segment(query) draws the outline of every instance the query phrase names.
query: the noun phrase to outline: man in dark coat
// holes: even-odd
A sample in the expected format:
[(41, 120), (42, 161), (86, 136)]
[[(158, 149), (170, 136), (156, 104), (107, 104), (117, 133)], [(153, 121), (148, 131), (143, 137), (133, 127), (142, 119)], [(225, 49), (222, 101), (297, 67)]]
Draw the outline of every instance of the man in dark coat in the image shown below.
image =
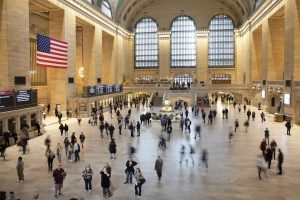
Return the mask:
[(155, 170), (157, 173), (157, 175), (159, 179), (160, 182), (162, 174), (163, 161), (160, 157), (159, 155), (155, 163)]
[(276, 174), (281, 175), (282, 175), (282, 164), (284, 160), (284, 157), (282, 152), (281, 149), (278, 149), (278, 154), (279, 152), (278, 157), (278, 173)]
[(41, 131), (40, 130), (41, 128), (39, 122), (37, 121), (35, 125), (36, 128), (38, 132), (38, 136), (42, 135)]
[(116, 150), (117, 145), (115, 143), (114, 139), (112, 139), (109, 145), (110, 159), (114, 159), (112, 158), (116, 159), (116, 154), (117, 148)]
[(113, 140), (113, 136), (114, 132), (115, 129), (113, 125), (111, 124), (108, 129), (109, 129), (109, 133), (111, 138), (111, 140)]

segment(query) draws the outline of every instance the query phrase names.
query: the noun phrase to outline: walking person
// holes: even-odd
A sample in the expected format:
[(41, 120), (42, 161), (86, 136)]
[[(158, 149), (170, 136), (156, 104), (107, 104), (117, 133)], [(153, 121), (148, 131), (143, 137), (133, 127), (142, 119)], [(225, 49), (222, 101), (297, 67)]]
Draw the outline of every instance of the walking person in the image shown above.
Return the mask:
[(116, 150), (117, 144), (116, 146), (115, 141), (116, 140), (112, 139), (109, 145), (110, 159), (116, 159), (116, 155), (117, 149)]
[(237, 129), (239, 126), (239, 122), (237, 118), (235, 121), (235, 133)]
[(76, 140), (75, 139), (75, 143), (73, 149), (75, 157), (75, 162), (79, 161), (80, 159), (79, 152), (80, 154), (80, 146)]
[(268, 165), (268, 169), (270, 169), (272, 160), (272, 151), (270, 146), (268, 146), (266, 151), (265, 160), (267, 161)]
[(22, 157), (18, 157), (18, 159), (16, 167), (18, 178), (17, 182), (22, 182), (20, 183), (24, 182), (24, 163), (22, 159)]
[(68, 132), (69, 128), (67, 124), (65, 124), (64, 129), (65, 133), (65, 137), (68, 137)]
[(63, 136), (64, 128), (63, 124), (60, 124), (59, 128), (61, 135), (62, 136)]
[(62, 145), (61, 147), (60, 143), (57, 144), (56, 153), (57, 159), (60, 163), (61, 162), (61, 158), (62, 154), (61, 156), (62, 152), (61, 153), (62, 149)]
[(66, 157), (68, 156), (69, 145), (70, 143), (68, 139), (68, 138), (67, 136), (64, 140), (64, 144)]
[(261, 172), (262, 172), (264, 173), (266, 178), (267, 178), (266, 169), (267, 169), (267, 165), (262, 155), (260, 155), (262, 154), (258, 155), (257, 164), (258, 174), (260, 181), (261, 179)]
[(168, 140), (169, 142), (171, 137), (172, 131), (172, 126), (168, 126), (167, 128)]
[(140, 136), (140, 131), (141, 125), (139, 121), (138, 121), (136, 126), (137, 132), (137, 136)]
[(139, 168), (138, 167), (135, 171), (134, 175), (135, 177), (136, 182), (135, 185), (135, 196), (140, 197), (141, 197), (142, 190), (142, 186), (145, 182), (146, 181)]
[(111, 197), (112, 194), (111, 193), (109, 189), (110, 187), (111, 168), (110, 167), (108, 164), (107, 162), (100, 172), (101, 178), (101, 186), (103, 190), (103, 198), (107, 198)]
[(93, 171), (91, 167), (90, 168), (90, 164), (87, 164), (83, 171), (82, 170), (82, 174), (85, 184), (85, 191), (90, 191), (88, 192), (92, 191), (92, 181)]
[(265, 154), (267, 144), (266, 143), (265, 139), (263, 139), (260, 145), (260, 149), (262, 152), (263, 157)]
[(111, 124), (109, 127), (109, 132), (111, 140), (113, 139), (114, 130), (115, 130), (114, 126)]
[(200, 139), (201, 137), (201, 127), (199, 123), (197, 126), (196, 124), (195, 130), (195, 134), (194, 138), (195, 140), (198, 135)]
[(264, 112), (261, 112), (261, 122), (263, 123), (265, 120), (265, 116)]
[(59, 197), (58, 196), (58, 195), (62, 195), (61, 191), (63, 187), (63, 182), (66, 176), (66, 173), (62, 167), (61, 169), (61, 165), (60, 162), (57, 166), (57, 168), (53, 171), (53, 175), (55, 187), (55, 198)]
[(99, 127), (101, 138), (103, 138), (103, 131), (105, 128), (103, 121), (102, 123), (101, 121)]
[(292, 125), (291, 126), (291, 122), (292, 121), (288, 120), (285, 125), (285, 126), (287, 129), (287, 135), (291, 136), (290, 132)]
[(281, 150), (282, 149), (278, 149), (278, 173), (276, 174), (281, 175), (282, 175), (282, 165), (284, 160), (284, 156)]
[(130, 182), (131, 185), (132, 183), (132, 179), (134, 172), (134, 166), (138, 165), (137, 164), (137, 162), (133, 161), (132, 157), (130, 157), (128, 161), (126, 163), (126, 167), (125, 171), (126, 175), (126, 181), (123, 183), (126, 184)]
[(277, 144), (275, 140), (273, 139), (270, 144), (272, 152), (273, 158), (275, 161), (276, 154), (276, 150)]
[(254, 122), (256, 114), (254, 110), (252, 113), (252, 119)]
[(122, 133), (122, 128), (123, 124), (121, 123), (120, 122), (118, 126), (119, 128), (119, 135), (123, 134)]
[(208, 153), (206, 149), (203, 149), (202, 152), (201, 158), (202, 162), (208, 170)]
[(155, 170), (157, 174), (159, 181), (161, 180), (162, 175), (163, 161), (159, 155), (155, 163)]
[(269, 146), (269, 138), (270, 134), (268, 128), (266, 128), (264, 132), (265, 136), (265, 140)]
[(38, 120), (35, 125), (36, 128), (38, 132), (38, 136), (42, 135), (41, 130), (40, 132), (41, 129), (41, 127)]
[[(180, 155), (180, 162), (179, 162), (181, 166), (183, 160), (185, 156), (185, 146), (183, 145), (181, 146)], [(186, 161), (187, 163), (187, 158)]]
[(84, 146), (85, 136), (83, 132), (81, 132), (80, 137), (79, 137), (82, 149), (84, 148)]
[(48, 170), (49, 172), (53, 170), (53, 161), (55, 157), (55, 155), (50, 148), (47, 148), (45, 154), (45, 155), (47, 159), (48, 166)]

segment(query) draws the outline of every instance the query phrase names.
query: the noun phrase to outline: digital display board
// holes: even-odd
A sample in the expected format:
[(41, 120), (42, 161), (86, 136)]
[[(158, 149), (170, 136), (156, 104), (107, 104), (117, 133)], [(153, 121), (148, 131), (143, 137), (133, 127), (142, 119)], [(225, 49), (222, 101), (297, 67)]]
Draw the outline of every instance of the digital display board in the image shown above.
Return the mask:
[(120, 84), (116, 84), (118, 85), (114, 85), (114, 92), (120, 92), (122, 89)]
[(97, 85), (96, 88), (96, 94), (99, 95), (105, 94), (106, 90), (105, 92), (105, 87), (107, 86), (103, 85)]
[(32, 90), (19, 90), (21, 91), (17, 91), (16, 96), (16, 103), (17, 107), (19, 105), (31, 104), (31, 100)]
[(95, 95), (96, 94), (96, 90), (95, 87), (88, 87), (88, 94), (91, 95)]
[(4, 91), (0, 92), (0, 109), (3, 108), (13, 107), (14, 105), (14, 92), (10, 91)]
[(114, 86), (112, 85), (108, 85), (106, 88), (106, 92), (109, 93), (113, 93), (114, 91), (113, 90)]

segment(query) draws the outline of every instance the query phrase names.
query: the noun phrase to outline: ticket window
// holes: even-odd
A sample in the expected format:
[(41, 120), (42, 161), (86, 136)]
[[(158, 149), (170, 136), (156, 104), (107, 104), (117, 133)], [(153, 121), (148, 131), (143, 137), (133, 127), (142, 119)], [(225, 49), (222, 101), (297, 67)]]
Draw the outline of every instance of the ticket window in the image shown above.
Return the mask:
[(16, 131), (16, 118), (14, 117), (10, 118), (8, 120), (8, 130), (11, 132)]
[(26, 115), (22, 115), (21, 117), (20, 115), (20, 129), (22, 129), (24, 125), (28, 125), (27, 120), (27, 116)]
[(37, 121), (37, 117), (36, 113), (32, 113), (30, 116), (30, 123), (31, 127), (34, 127)]

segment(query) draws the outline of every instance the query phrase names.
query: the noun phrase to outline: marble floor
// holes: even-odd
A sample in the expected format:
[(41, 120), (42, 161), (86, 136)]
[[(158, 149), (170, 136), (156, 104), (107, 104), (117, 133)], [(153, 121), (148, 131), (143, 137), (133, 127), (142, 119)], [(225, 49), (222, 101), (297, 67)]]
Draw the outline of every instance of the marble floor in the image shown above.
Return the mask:
[[(300, 200), (300, 161), (298, 161), (300, 153), (300, 126), (293, 125), (291, 136), (287, 136), (284, 124), (273, 122), (272, 115), (267, 114), (266, 122), (262, 124), (258, 118), (253, 122), (251, 121), (247, 134), (242, 125), (230, 144), (228, 140), (228, 132), (229, 126), (233, 126), (235, 118), (239, 119), (241, 125), (246, 119), (246, 114), (233, 109), (232, 105), (217, 103), (218, 116), (212, 125), (202, 125), (202, 138), (194, 140), (193, 136), (189, 137), (179, 131), (179, 124), (173, 123), (173, 132), (171, 141), (166, 143), (168, 148), (165, 152), (157, 151), (158, 136), (161, 132), (160, 124), (153, 121), (151, 126), (141, 127), (141, 137), (131, 138), (127, 131), (123, 131), (123, 135), (115, 134), (117, 146), (117, 160), (109, 160), (108, 145), (109, 139), (106, 135), (104, 139), (100, 139), (98, 127), (88, 125), (88, 119), (84, 119), (79, 127), (75, 119), (64, 120), (69, 126), (69, 132), (75, 131), (78, 138), (82, 130), (86, 136), (85, 147), (81, 153), (81, 159), (79, 163), (68, 163), (64, 154), (62, 160), (62, 166), (68, 174), (64, 182), (63, 195), (57, 199), (83, 198), (87, 200), (102, 199), (102, 193), (100, 186), (100, 177), (99, 173), (105, 162), (111, 163), (112, 171), (111, 183), (112, 181), (113, 200), (129, 200), (134, 199), (134, 185), (124, 184), (125, 172), (125, 163), (128, 157), (127, 153), (128, 145), (132, 144), (138, 149), (135, 158), (147, 181), (143, 186), (142, 199), (149, 200), (179, 200), (183, 199), (198, 200), (255, 199), (262, 200), (266, 199), (279, 200)], [(46, 159), (44, 155), (45, 149), (44, 142), (45, 136), (50, 135), (53, 143), (62, 142), (64, 138), (60, 136), (57, 123), (50, 122), (45, 128), (46, 131), (44, 135), (29, 141), (30, 152), (23, 156), (25, 167), (25, 183), (16, 182), (17, 174), (15, 170), (17, 158), (21, 153), (16, 145), (6, 150), (7, 161), (0, 160), (0, 191), (14, 191), (17, 198), (24, 200), (31, 200), (34, 193), (38, 192), (42, 200), (54, 200), (54, 195), (52, 174), (48, 172)], [(267, 173), (268, 179), (259, 180), (257, 175), (256, 162), (260, 143), (264, 135), (264, 131), (267, 126), (270, 131), (270, 139), (275, 139), (284, 153), (285, 159), (283, 167), (284, 171), (283, 176), (277, 176), (276, 171), (277, 161), (273, 161), (271, 168)], [(197, 163), (194, 167), (191, 163), (179, 165), (179, 151), (182, 144), (186, 145), (190, 144), (195, 146), (196, 150), (195, 159)], [(93, 192), (84, 192), (84, 182), (80, 174), (86, 163), (90, 163), (94, 171), (93, 182)], [(161, 182), (158, 181), (154, 168), (154, 163), (158, 154), (164, 159), (163, 176)], [(203, 165), (198, 165), (202, 147), (209, 151), (209, 170), (205, 169)], [(221, 110), (224, 106), (229, 108), (229, 120), (222, 119)], [(140, 112), (145, 112), (144, 108), (133, 109), (132, 119), (138, 120)], [(105, 113), (106, 118), (116, 126), (116, 118), (109, 119), (108, 113)], [(200, 118), (191, 117), (193, 124), (200, 123)], [(258, 117), (260, 112), (255, 107), (249, 107), (251, 111), (255, 110)]]

